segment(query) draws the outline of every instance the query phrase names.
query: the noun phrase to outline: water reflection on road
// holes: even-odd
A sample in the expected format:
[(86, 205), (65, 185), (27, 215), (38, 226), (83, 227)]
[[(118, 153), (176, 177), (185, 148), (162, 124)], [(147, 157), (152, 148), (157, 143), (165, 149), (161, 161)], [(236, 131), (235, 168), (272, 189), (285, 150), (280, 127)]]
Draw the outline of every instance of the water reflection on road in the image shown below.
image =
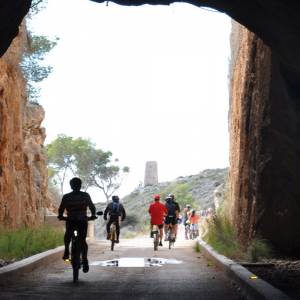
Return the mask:
[(174, 259), (154, 258), (134, 257), (125, 257), (121, 258), (103, 261), (95, 261), (89, 264), (92, 266), (113, 267), (145, 267), (162, 266), (166, 264), (180, 264), (183, 262), (178, 260)]

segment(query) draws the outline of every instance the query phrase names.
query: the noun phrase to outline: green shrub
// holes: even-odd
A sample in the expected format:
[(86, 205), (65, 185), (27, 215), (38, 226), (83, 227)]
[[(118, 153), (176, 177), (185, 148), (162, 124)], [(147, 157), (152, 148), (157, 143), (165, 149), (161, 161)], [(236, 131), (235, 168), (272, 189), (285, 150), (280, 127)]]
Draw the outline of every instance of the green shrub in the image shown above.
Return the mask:
[(253, 239), (248, 247), (247, 251), (248, 259), (253, 262), (256, 262), (260, 260), (258, 259), (264, 258), (268, 258), (271, 256), (272, 252), (270, 245), (268, 244), (266, 240), (260, 238), (256, 238), (254, 239)]
[(198, 240), (195, 244), (194, 248), (197, 253), (201, 253), (201, 248), (199, 243)]
[(56, 247), (63, 244), (63, 230), (59, 229), (55, 229), (51, 227), (47, 226), (43, 226), (33, 229), (23, 228), (13, 231), (0, 229), (0, 258), (5, 259), (19, 259), (27, 257)]
[(236, 234), (234, 229), (228, 219), (225, 215), (219, 215), (212, 217), (209, 221), (208, 228), (208, 232), (204, 238), (206, 242), (212, 246), (216, 251), (228, 257), (233, 258), (238, 258), (242, 256), (242, 249), (237, 240)]

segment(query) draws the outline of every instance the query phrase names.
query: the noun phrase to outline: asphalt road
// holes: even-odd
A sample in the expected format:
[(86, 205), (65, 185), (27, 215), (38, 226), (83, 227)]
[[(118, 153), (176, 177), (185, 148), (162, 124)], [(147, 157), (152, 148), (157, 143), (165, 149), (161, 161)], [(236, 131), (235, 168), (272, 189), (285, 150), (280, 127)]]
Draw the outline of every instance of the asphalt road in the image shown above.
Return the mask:
[[(67, 299), (157, 299), (189, 299), (214, 299), (229, 300), (242, 299), (237, 289), (221, 271), (203, 257), (201, 253), (197, 253), (193, 248), (195, 241), (178, 240), (173, 249), (169, 250), (166, 246), (160, 247), (158, 251), (153, 251), (152, 242), (150, 238), (143, 239), (121, 240), (115, 251), (111, 253), (109, 242), (105, 241), (99, 241), (89, 245), (89, 260), (91, 264), (89, 273), (80, 273), (80, 278), (77, 284), (72, 283), (72, 270), (70, 265), (60, 260), (50, 265), (38, 268), (34, 272), (21, 276), (16, 282), (0, 283), (0, 299), (52, 299), (56, 300)], [(140, 262), (142, 257), (147, 258), (153, 258), (176, 259), (178, 264), (164, 264), (160, 266), (138, 266), (132, 267), (136, 262)], [(130, 257), (129, 266), (123, 267), (102, 266), (101, 261)], [(135, 261), (134, 257), (139, 258)]]

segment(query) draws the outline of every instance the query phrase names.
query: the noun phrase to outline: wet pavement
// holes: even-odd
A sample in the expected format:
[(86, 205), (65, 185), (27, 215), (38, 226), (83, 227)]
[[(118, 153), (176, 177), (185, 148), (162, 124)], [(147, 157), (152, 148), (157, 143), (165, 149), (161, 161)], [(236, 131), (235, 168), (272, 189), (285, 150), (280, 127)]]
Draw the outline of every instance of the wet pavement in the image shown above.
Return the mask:
[(216, 299), (229, 300), (242, 299), (237, 289), (222, 272), (193, 249), (195, 241), (188, 241), (180, 240), (175, 243), (175, 247), (170, 250), (166, 247), (160, 247), (158, 251), (153, 251), (153, 244), (150, 238), (143, 239), (121, 240), (114, 252), (110, 251), (109, 241), (99, 241), (90, 245), (89, 250), (90, 271), (86, 274), (80, 272), (78, 284), (73, 284), (72, 279), (72, 272), (71, 265), (60, 260), (43, 268), (38, 268), (33, 272), (22, 276), (14, 282), (0, 283), (0, 299), (84, 299), (188, 299)]

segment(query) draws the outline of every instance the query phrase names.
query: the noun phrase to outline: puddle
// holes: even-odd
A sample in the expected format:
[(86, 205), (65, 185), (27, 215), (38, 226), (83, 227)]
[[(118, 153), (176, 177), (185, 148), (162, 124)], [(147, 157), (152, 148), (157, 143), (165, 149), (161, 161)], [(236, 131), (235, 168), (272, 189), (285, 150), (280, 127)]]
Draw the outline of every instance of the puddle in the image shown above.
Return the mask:
[(135, 257), (134, 257), (123, 257), (125, 258), (120, 258), (111, 260), (101, 261), (95, 261), (89, 264), (92, 266), (115, 267), (145, 267), (162, 266), (166, 264), (180, 264), (183, 262), (175, 259), (153, 258)]

